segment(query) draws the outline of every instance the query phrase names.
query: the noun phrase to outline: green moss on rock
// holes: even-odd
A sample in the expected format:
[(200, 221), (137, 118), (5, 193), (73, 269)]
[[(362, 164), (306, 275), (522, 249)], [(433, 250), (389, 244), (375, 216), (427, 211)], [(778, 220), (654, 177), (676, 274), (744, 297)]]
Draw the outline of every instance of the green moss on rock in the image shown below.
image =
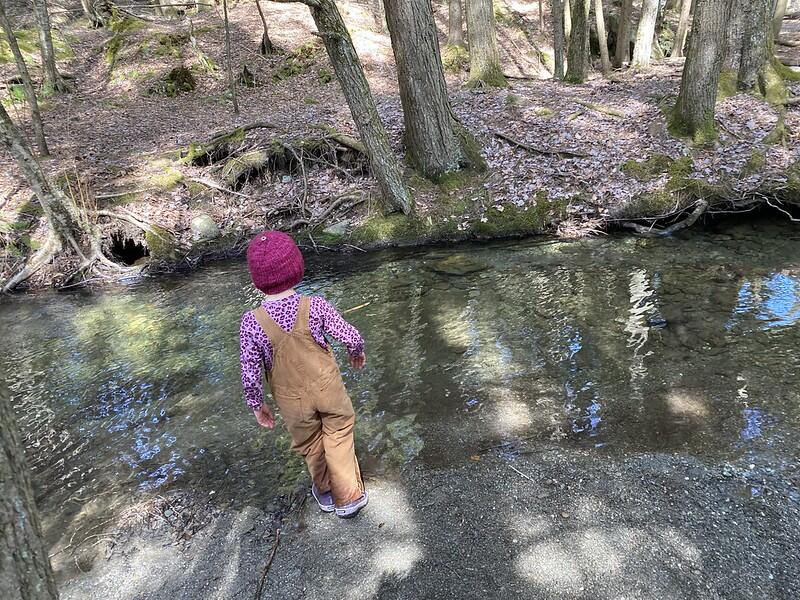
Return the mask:
[(178, 258), (179, 254), (179, 250), (177, 241), (173, 235), (165, 229), (157, 225), (152, 225), (150, 231), (145, 232), (145, 239), (150, 256), (154, 259), (161, 260), (174, 260)]
[(157, 80), (148, 90), (148, 94), (170, 97), (174, 97), (182, 93), (192, 92), (196, 87), (196, 81), (190, 69), (182, 65), (174, 68)]

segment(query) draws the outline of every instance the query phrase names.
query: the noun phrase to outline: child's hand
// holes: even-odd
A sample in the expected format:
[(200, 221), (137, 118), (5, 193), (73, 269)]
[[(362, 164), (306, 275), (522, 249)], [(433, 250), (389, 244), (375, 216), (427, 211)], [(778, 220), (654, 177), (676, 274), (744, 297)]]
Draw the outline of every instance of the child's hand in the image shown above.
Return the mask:
[(274, 416), (271, 410), (266, 404), (262, 404), (261, 408), (254, 411), (255, 418), (260, 426), (265, 428), (272, 429), (275, 423)]
[(366, 363), (366, 358), (365, 353), (360, 354), (362, 355), (356, 356), (350, 356), (349, 361), (350, 365), (357, 370), (363, 369)]

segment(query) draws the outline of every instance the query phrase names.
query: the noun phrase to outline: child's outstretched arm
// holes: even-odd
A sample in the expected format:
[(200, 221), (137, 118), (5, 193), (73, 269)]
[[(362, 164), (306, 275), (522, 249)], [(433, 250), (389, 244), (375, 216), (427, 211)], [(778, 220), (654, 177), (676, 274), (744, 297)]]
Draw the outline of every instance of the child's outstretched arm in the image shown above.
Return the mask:
[(240, 354), (241, 376), (245, 399), (248, 406), (253, 410), (255, 418), (262, 427), (272, 428), (274, 424), (274, 418), (270, 409), (263, 402), (262, 366), (263, 358), (260, 350), (254, 338), (254, 330), (248, 323), (247, 315), (244, 316), (240, 328)]
[(325, 334), (345, 346), (348, 352), (351, 365), (357, 369), (362, 369), (366, 363), (366, 358), (364, 350), (364, 340), (360, 333), (353, 325), (346, 321), (332, 305), (323, 298), (317, 296), (313, 299), (317, 304), (317, 308), (323, 320), (323, 329)]

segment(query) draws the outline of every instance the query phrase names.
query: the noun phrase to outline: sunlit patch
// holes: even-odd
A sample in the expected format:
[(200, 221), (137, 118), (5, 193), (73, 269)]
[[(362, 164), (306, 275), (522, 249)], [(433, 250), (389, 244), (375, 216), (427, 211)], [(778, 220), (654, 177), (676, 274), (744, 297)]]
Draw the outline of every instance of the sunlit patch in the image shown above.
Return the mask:
[(541, 538), (549, 533), (552, 528), (552, 524), (547, 518), (540, 516), (515, 516), (509, 519), (508, 526), (519, 542), (527, 541), (529, 542)]
[(668, 528), (659, 532), (658, 536), (663, 544), (668, 546), (679, 556), (684, 560), (690, 562), (696, 567), (700, 567), (702, 562), (702, 555), (698, 548), (691, 543), (686, 537), (674, 529)]
[(704, 419), (709, 416), (709, 411), (705, 399), (696, 393), (685, 390), (671, 390), (666, 398), (668, 409), (673, 415), (685, 418), (696, 420)]
[(373, 562), (376, 569), (386, 575), (404, 576), (411, 572), (415, 565), (422, 557), (423, 553), (418, 544), (411, 542), (406, 542), (383, 547), (378, 549), (374, 557)]
[(492, 423), (496, 432), (501, 434), (514, 433), (518, 433), (526, 430), (533, 424), (533, 419), (530, 407), (525, 403), (514, 397), (513, 392), (508, 391), (503, 395), (507, 396), (497, 400), (494, 404)]
[(626, 552), (626, 545), (616, 536), (597, 528), (592, 528), (583, 534), (578, 543), (585, 561), (590, 570), (597, 574), (613, 574), (620, 570), (623, 562), (622, 558)]
[(544, 587), (557, 586), (562, 592), (575, 593), (579, 591), (582, 586), (583, 576), (582, 570), (574, 559), (574, 553), (568, 548), (556, 543), (549, 542), (538, 544), (524, 552), (517, 558), (515, 566), (520, 577), (533, 582)]

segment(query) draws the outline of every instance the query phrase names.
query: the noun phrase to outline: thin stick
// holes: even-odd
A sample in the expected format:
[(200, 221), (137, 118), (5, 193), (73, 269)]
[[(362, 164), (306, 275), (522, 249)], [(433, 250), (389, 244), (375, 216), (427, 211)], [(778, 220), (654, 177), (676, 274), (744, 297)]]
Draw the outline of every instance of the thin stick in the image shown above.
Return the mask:
[(359, 310), (371, 305), (371, 302), (367, 302), (351, 308), (343, 311), (342, 314), (348, 314)]
[(507, 463), (505, 463), (508, 468), (509, 468), (524, 478), (532, 482), (533, 483), (539, 483), (534, 480), (534, 479), (522, 472), (517, 469), (513, 466)]
[(245, 198), (251, 198), (247, 195), (224, 187), (218, 184), (211, 180), (203, 178), (191, 178), (192, 181), (199, 183), (213, 189), (226, 193), (231, 194)]
[(115, 198), (124, 196), (129, 195), (133, 195), (147, 192), (152, 190), (155, 188), (141, 188), (143, 189), (131, 190), (125, 190), (117, 192), (104, 194), (97, 194), (93, 197), (97, 200), (102, 200)]
[(269, 558), (265, 566), (255, 595), (254, 600), (259, 600), (261, 597), (264, 585), (269, 571), (275, 557), (280, 540), (280, 528), (275, 529), (275, 537)]

